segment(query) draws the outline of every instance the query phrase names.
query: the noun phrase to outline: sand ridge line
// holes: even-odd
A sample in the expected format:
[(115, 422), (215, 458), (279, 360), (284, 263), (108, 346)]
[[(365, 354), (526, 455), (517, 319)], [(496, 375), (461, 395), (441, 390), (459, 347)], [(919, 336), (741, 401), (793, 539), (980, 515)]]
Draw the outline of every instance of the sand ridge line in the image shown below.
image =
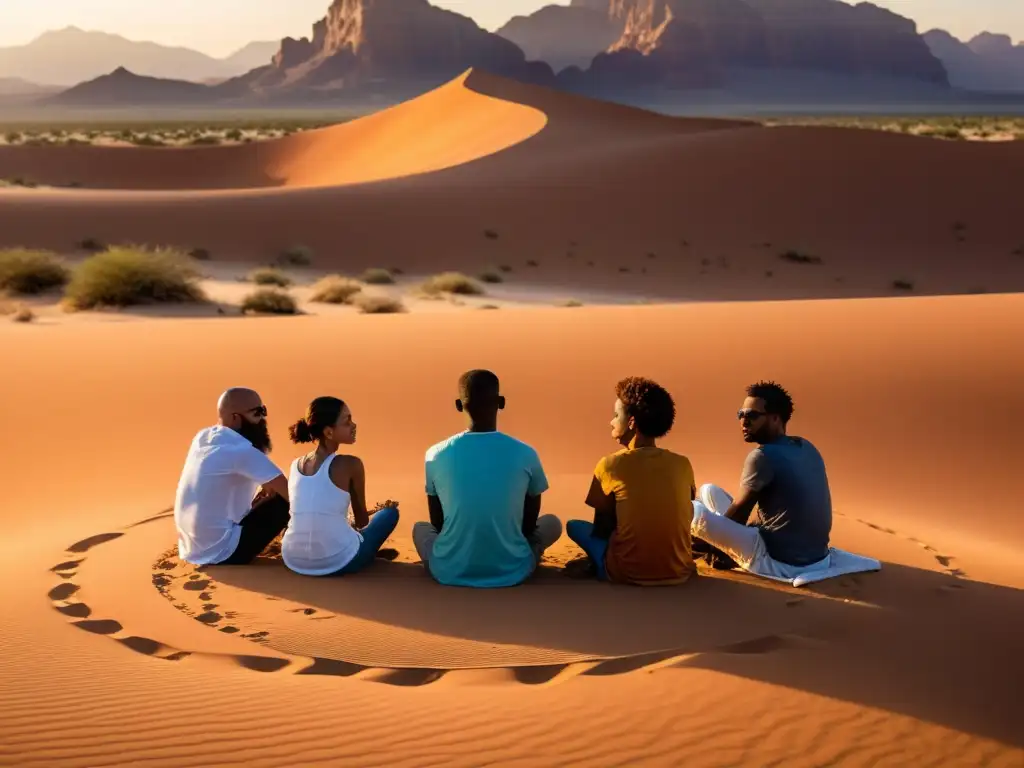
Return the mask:
[[(282, 653), (280, 657), (259, 655), (215, 653), (181, 649), (156, 639), (128, 633), (117, 619), (94, 617), (90, 606), (80, 599), (81, 586), (73, 580), (85, 558), (57, 563), (50, 570), (65, 580), (51, 589), (47, 596), (56, 610), (69, 618), (72, 625), (82, 630), (107, 637), (140, 654), (165, 661), (181, 661), (191, 657), (222, 659), (252, 671), (268, 673), (286, 670), (294, 674), (336, 676), (405, 687), (430, 685), (444, 678), (456, 680), (483, 672), (493, 673), (503, 681), (535, 686), (557, 684), (582, 676), (607, 676), (634, 673), (653, 673), (664, 669), (681, 668), (696, 658), (716, 653), (731, 654), (767, 654), (782, 650), (814, 647), (818, 642), (811, 638), (786, 633), (770, 634), (742, 641), (724, 644), (699, 652), (676, 648), (609, 657), (599, 657), (557, 664), (505, 665), (458, 668), (373, 666), (314, 656), (301, 656)], [(210, 627), (232, 612), (216, 613), (217, 605), (211, 602), (216, 586), (211, 579), (193, 573), (186, 583), (186, 591), (197, 592), (207, 611), (192, 617)], [(87, 551), (118, 538), (136, 525), (162, 517), (157, 515), (125, 527), (125, 531), (98, 534), (71, 545), (66, 553)], [(269, 633), (264, 631), (240, 636), (252, 642), (264, 643)], [(174, 566), (164, 554), (157, 563), (157, 571)], [(160, 573), (154, 573), (154, 585), (159, 581)]]

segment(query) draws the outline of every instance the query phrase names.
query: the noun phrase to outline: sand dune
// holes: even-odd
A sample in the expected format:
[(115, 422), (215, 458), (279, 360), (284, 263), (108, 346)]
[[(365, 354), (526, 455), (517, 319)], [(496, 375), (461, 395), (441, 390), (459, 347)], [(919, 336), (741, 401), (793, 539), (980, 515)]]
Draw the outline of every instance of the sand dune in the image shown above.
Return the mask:
[[(0, 190), (1, 242), (69, 250), (82, 238), (208, 247), (219, 260), (265, 261), (296, 242), (313, 247), (319, 267), (352, 271), (386, 264), (417, 274), (445, 268), (474, 270), (504, 262), (531, 282), (664, 298), (732, 298), (891, 295), (894, 280), (909, 281), (918, 294), (1018, 290), (1023, 286), (1024, 201), (1006, 187), (1006, 179), (1024, 174), (1024, 144), (956, 142), (851, 129), (784, 127), (768, 129), (737, 121), (687, 120), (609, 105), (472, 72), (430, 95), (361, 120), (260, 145), (186, 150), (0, 147), (0, 173), (44, 180), (90, 182), (101, 190)], [(778, 257), (789, 249), (813, 255), (821, 264), (792, 264)]]
[[(0, 459), (9, 481), (3, 514), (6, 537), (17, 544), (0, 563), (5, 622), (0, 637), (1, 762), (71, 766), (145, 761), (153, 765), (281, 764), (392, 765), (566, 764), (587, 765), (1019, 765), (1022, 758), (1019, 648), (1024, 528), (1005, 494), (1016, 478), (1016, 434), (1004, 418), (1024, 374), (1024, 300), (1016, 296), (532, 310), (480, 313), (467, 325), (463, 313), (347, 318), (164, 320), (119, 324), (0, 327), (5, 362), (19, 374), (0, 381), (4, 412)], [(426, 516), (421, 467), (423, 447), (461, 425), (449, 403), (457, 373), (477, 364), (499, 371), (509, 400), (502, 427), (538, 446), (553, 484), (543, 507), (565, 519), (578, 515), (592, 465), (611, 446), (606, 427), (614, 380), (641, 371), (668, 385), (680, 404), (680, 420), (665, 444), (690, 455), (699, 480), (734, 484), (745, 448), (732, 417), (743, 385), (759, 375), (780, 378), (798, 399), (794, 430), (815, 439), (828, 461), (837, 511), (835, 543), (883, 559), (884, 571), (796, 592), (717, 572), (679, 589), (648, 591), (567, 580), (548, 566), (528, 587), (489, 595), (435, 587), (413, 564), (410, 525)], [(400, 498), (404, 516), (393, 540), (401, 556), (343, 584), (301, 579), (272, 564), (195, 573), (164, 558), (174, 539), (166, 508), (192, 431), (210, 420), (218, 391), (239, 382), (258, 387), (270, 408), (275, 460), (283, 464), (299, 452), (285, 440), (285, 426), (316, 393), (345, 396), (356, 413), (371, 498)], [(552, 567), (579, 553), (563, 539), (546, 562)]]

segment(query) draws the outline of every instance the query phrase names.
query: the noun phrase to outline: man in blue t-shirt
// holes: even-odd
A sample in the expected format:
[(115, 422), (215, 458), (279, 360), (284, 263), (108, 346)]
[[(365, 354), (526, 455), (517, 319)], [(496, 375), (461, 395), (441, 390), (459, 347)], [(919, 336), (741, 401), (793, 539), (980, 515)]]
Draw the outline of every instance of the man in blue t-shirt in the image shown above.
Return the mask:
[(425, 458), (426, 484), (430, 521), (418, 523), (412, 528), (415, 546), (428, 572), (442, 585), (476, 587), (505, 587), (520, 584), (533, 573), (543, 552), (561, 536), (562, 524), (554, 515), (540, 516), (541, 495), (549, 486), (538, 455), (532, 447), (497, 430), (497, 414), (505, 405), (496, 374), (485, 370), (472, 370), (460, 377), (457, 410), (468, 415), (469, 428), (429, 448)]

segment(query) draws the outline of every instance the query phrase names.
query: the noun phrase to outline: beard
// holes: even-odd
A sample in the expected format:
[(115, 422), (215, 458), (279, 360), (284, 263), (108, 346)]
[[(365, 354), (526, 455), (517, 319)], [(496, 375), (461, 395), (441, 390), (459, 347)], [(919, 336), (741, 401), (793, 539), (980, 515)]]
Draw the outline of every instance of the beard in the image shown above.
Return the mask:
[(254, 423), (244, 420), (236, 431), (252, 443), (255, 448), (265, 454), (271, 450), (272, 444), (269, 434), (267, 422), (264, 420)]

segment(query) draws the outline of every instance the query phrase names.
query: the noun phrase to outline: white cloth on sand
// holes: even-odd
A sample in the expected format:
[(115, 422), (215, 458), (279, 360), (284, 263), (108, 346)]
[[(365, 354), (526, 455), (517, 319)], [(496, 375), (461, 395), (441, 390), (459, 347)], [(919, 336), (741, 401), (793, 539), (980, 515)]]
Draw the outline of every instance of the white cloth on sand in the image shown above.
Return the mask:
[(882, 565), (877, 559), (861, 556), (830, 546), (829, 554), (820, 561), (804, 566), (797, 566), (779, 562), (771, 557), (757, 528), (753, 526), (746, 526), (724, 517), (724, 513), (732, 503), (732, 498), (721, 488), (708, 484), (701, 487), (693, 504), (694, 512), (691, 528), (692, 535), (705, 541), (729, 555), (744, 570), (761, 577), (790, 584), (799, 587), (843, 575), (880, 570)]

